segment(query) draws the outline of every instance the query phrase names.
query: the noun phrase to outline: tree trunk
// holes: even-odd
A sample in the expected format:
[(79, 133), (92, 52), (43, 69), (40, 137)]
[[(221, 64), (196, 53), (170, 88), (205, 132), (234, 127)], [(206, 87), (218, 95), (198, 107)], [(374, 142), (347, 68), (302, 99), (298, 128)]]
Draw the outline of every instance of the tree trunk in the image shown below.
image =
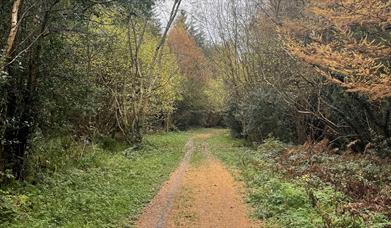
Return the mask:
[(5, 140), (4, 150), (5, 158), (5, 168), (11, 170), (14, 176), (18, 179), (22, 179), (24, 175), (24, 169), (26, 152), (28, 145), (28, 141), (36, 123), (36, 118), (37, 112), (36, 108), (37, 93), (36, 95), (37, 81), (39, 76), (40, 58), (42, 50), (42, 35), (45, 31), (49, 22), (50, 10), (47, 10), (44, 15), (39, 31), (35, 38), (35, 45), (30, 49), (29, 64), (27, 75), (21, 75), (21, 80), (17, 80), (13, 77), (13, 82), (8, 89), (7, 104), (7, 111), (6, 118), (9, 120), (13, 120), (9, 126), (6, 126), (4, 138)]
[[(7, 72), (9, 75), (9, 71), (7, 68), (8, 62), (11, 57), (12, 50), (13, 50), (16, 37), (18, 32), (19, 22), (19, 12), (22, 7), (22, 0), (14, 0), (11, 12), (10, 31), (7, 38), (5, 46), (1, 54), (0, 59), (0, 72)], [(0, 119), (3, 123), (0, 126), (0, 139), (4, 140), (7, 133), (5, 122), (7, 118), (7, 113), (8, 107), (7, 102), (2, 108), (0, 114)], [(7, 157), (5, 145), (2, 141), (0, 144), (0, 172), (4, 172), (7, 168)], [(9, 95), (6, 90), (2, 95), (5, 99)]]
[(14, 0), (11, 13), (11, 21), (10, 32), (9, 32), (5, 47), (0, 60), (0, 71), (4, 71), (7, 64), (7, 60), (10, 58), (12, 50), (14, 46), (15, 41), (18, 30), (18, 17), (22, 4), (22, 0)]
[(296, 124), (297, 136), (297, 141), (299, 144), (303, 144), (306, 142), (308, 138), (307, 134), (306, 117), (304, 114), (297, 114)]
[(34, 127), (36, 118), (36, 112), (35, 108), (36, 100), (36, 92), (37, 80), (39, 73), (39, 60), (42, 47), (40, 42), (38, 41), (37, 46), (31, 50), (28, 77), (19, 81), (15, 79), (13, 85), (8, 89), (7, 106), (7, 119), (14, 120), (11, 125), (6, 127), (4, 138), (6, 142), (4, 146), (5, 158), (5, 168), (12, 170), (14, 176), (18, 179), (23, 178), (23, 172), (25, 155), (28, 144), (29, 137)]
[(130, 143), (136, 147), (138, 147), (142, 142), (143, 137), (142, 132), (142, 125), (141, 127), (139, 119), (137, 116), (133, 121), (131, 129), (131, 136), (130, 134), (131, 139)]
[(168, 113), (166, 118), (165, 121), (165, 128), (166, 132), (169, 132), (171, 128), (171, 115), (172, 114)]

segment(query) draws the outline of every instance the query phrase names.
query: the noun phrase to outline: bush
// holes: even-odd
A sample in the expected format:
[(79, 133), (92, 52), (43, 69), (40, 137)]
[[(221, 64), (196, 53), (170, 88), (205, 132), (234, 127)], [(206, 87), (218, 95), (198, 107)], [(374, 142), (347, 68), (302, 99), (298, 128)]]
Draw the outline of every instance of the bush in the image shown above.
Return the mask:
[(297, 138), (296, 131), (295, 120), (292, 114), (293, 112), (290, 107), (283, 102), (272, 90), (260, 88), (252, 91), (238, 104), (233, 99), (230, 103), (225, 116), (226, 123), (231, 129), (233, 137), (243, 136), (253, 142), (261, 142), (268, 137), (271, 136), (275, 137), (287, 142), (295, 142)]
[(114, 137), (110, 137), (104, 136), (105, 137), (100, 137), (98, 140), (98, 145), (99, 145), (101, 149), (112, 152), (118, 152), (124, 150), (126, 147), (126, 142), (120, 142), (125, 140), (121, 140)]
[(225, 124), (229, 127), (231, 131), (231, 135), (235, 138), (239, 138), (243, 137), (243, 129), (242, 124), (240, 120), (240, 109), (238, 104), (232, 99), (231, 99), (228, 104), (227, 108), (224, 114), (224, 120)]
[(348, 93), (342, 89), (333, 85), (329, 85), (322, 90), (322, 97), (328, 105), (324, 112), (327, 116), (327, 118), (340, 127), (336, 128), (337, 132), (333, 134), (326, 134), (326, 137), (333, 141), (338, 146), (344, 146), (355, 140), (359, 140), (357, 145), (356, 152), (363, 152), (367, 143), (381, 144), (379, 151), (384, 154), (388, 154), (387, 150), (390, 148), (389, 140), (391, 136), (391, 123), (390, 119), (391, 113), (391, 104), (390, 99), (379, 102), (375, 102), (371, 100), (366, 96), (352, 93)]
[(198, 110), (188, 107), (183, 106), (178, 108), (175, 112), (173, 117), (175, 127), (181, 130), (185, 130), (196, 127), (203, 127), (207, 128), (224, 126), (223, 117), (221, 113), (217, 111), (212, 111), (205, 109)]
[(10, 194), (6, 191), (4, 191), (0, 189), (0, 224), (5, 222), (8, 221), (12, 220), (12, 218), (14, 218), (17, 213), (17, 209), (14, 204), (13, 201), (14, 196)]

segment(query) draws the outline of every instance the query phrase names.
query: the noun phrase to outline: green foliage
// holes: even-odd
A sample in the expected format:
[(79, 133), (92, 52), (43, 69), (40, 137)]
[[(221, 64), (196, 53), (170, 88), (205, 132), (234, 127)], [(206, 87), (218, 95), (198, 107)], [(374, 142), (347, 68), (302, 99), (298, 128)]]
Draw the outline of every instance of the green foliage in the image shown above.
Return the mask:
[(243, 127), (241, 121), (240, 123), (240, 118), (239, 105), (233, 100), (227, 104), (227, 107), (224, 113), (224, 121), (228, 128), (229, 126), (231, 133), (232, 136), (236, 138), (240, 138), (243, 137)]
[(73, 161), (73, 165), (63, 166), (58, 165), (59, 160), (71, 160), (66, 156), (79, 155), (81, 145), (75, 142), (70, 142), (65, 139), (50, 140), (46, 153), (53, 153), (53, 155), (48, 154), (41, 159), (46, 159), (49, 164), (57, 164), (56, 169), (50, 173), (41, 171), (41, 179), (37, 179), (35, 185), (28, 182), (17, 182), (10, 186), (2, 188), (0, 192), (0, 227), (52, 227), (56, 226), (75, 227), (115, 227), (129, 225), (129, 221), (133, 221), (144, 206), (148, 202), (177, 165), (182, 156), (183, 148), (189, 136), (185, 133), (171, 133), (163, 135), (151, 135), (147, 137), (148, 144), (140, 150), (129, 153), (113, 153), (94, 146), (88, 146), (83, 155)]
[(248, 188), (248, 201), (255, 209), (254, 216), (264, 221), (266, 227), (320, 227), (328, 225), (330, 227), (385, 227), (391, 223), (382, 215), (378, 213), (369, 213), (368, 217), (365, 221), (359, 216), (348, 213), (338, 209), (351, 203), (351, 199), (341, 192), (317, 179), (316, 178), (317, 185), (312, 185), (313, 181), (311, 177), (307, 176), (300, 178), (288, 178), (276, 168), (276, 159), (287, 146), (274, 139), (268, 139), (256, 149), (251, 148), (244, 146), (243, 141), (231, 139), (226, 133), (208, 140), (210, 151), (230, 166), (240, 171), (240, 178), (245, 182)]
[[(385, 59), (377, 64), (378, 60), (369, 61), (372, 50), (363, 55), (360, 60), (372, 62), (368, 64), (345, 64), (343, 54), (361, 52), (361, 48), (379, 48), (387, 35), (382, 32), (375, 32), (380, 28), (370, 28), (363, 25), (346, 27), (351, 29), (349, 36), (340, 36), (357, 45), (348, 45), (342, 42), (350, 51), (345, 50), (339, 42), (338, 35), (345, 34), (345, 30), (339, 32), (324, 25), (321, 29), (302, 26), (315, 15), (326, 18), (338, 24), (330, 12), (335, 11), (334, 4), (325, 3), (323, 8), (314, 2), (310, 2), (311, 7), (302, 1), (276, 1), (266, 0), (263, 14), (254, 13), (250, 10), (244, 10), (239, 16), (236, 10), (241, 11), (240, 7), (235, 6), (223, 13), (229, 15), (226, 19), (216, 16), (218, 36), (223, 42), (213, 46), (215, 53), (212, 58), (218, 65), (219, 75), (224, 81), (228, 96), (226, 104), (227, 115), (227, 124), (232, 130), (233, 135), (246, 137), (250, 141), (260, 142), (270, 134), (285, 142), (293, 142), (304, 143), (308, 140), (319, 141), (325, 138), (329, 139), (336, 148), (345, 149), (351, 142), (355, 142), (353, 152), (363, 153), (366, 147), (375, 146), (380, 155), (387, 156), (390, 152), (391, 123), (390, 99), (386, 96), (389, 86), (377, 89), (374, 87), (384, 85), (383, 81), (369, 88), (369, 82), (360, 78), (354, 86), (355, 75), (360, 68), (368, 81), (372, 67), (374, 72), (381, 68), (382, 74), (388, 75), (389, 65)], [(342, 8), (355, 15), (357, 7), (364, 11), (371, 4), (375, 4), (380, 13), (385, 6), (374, 2), (358, 6), (353, 3)], [(313, 11), (311, 16), (303, 14), (305, 8)], [(376, 99), (374, 95), (370, 97), (370, 91), (383, 99)], [(289, 39), (283, 40), (285, 28)], [(355, 65), (356, 70), (350, 70), (351, 65)], [(359, 61), (356, 55), (351, 61)], [(340, 64), (339, 69), (333, 63)], [(386, 57), (380, 55), (379, 59)], [(312, 66), (317, 66), (316, 71)], [(343, 14), (347, 12), (337, 12)]]
[(102, 137), (97, 141), (99, 141), (99, 145), (102, 149), (107, 151), (116, 152), (126, 149), (125, 147), (124, 149), (124, 145), (119, 144), (117, 139), (113, 137)]
[(374, 102), (366, 96), (347, 92), (337, 86), (333, 85), (328, 85), (322, 91), (322, 96), (326, 103), (330, 109), (325, 108), (329, 120), (341, 127), (337, 127), (337, 132), (332, 135), (329, 131), (326, 135), (327, 138), (332, 139), (335, 145), (342, 147), (359, 138), (360, 142), (352, 149), (356, 152), (363, 152), (367, 143), (372, 143), (376, 146), (377, 152), (383, 156), (388, 156), (390, 153), (390, 146), (389, 142), (390, 138), (390, 124), (389, 120), (390, 114), (390, 103), (389, 99), (385, 99), (382, 101)]
[[(333, 153), (320, 144), (310, 147), (297, 147), (286, 151), (275, 159), (281, 168), (281, 172), (293, 177), (304, 178), (310, 189), (317, 188), (324, 182), (327, 183), (352, 198), (352, 204), (347, 206), (342, 210), (350, 212), (367, 220), (366, 218), (375, 216), (372, 212), (382, 213), (386, 216), (390, 217), (389, 204), (388, 200), (391, 195), (389, 174), (391, 170), (391, 165), (386, 162), (382, 162), (380, 158), (373, 155), (362, 156), (354, 155), (349, 156)], [(373, 201), (369, 199), (377, 199), (379, 200)]]
[[(0, 171), (10, 169), (18, 179), (23, 177), (25, 160), (33, 156), (29, 148), (34, 147), (34, 135), (41, 134), (48, 138), (48, 135), (71, 135), (76, 140), (90, 139), (99, 136), (105, 137), (121, 133), (130, 141), (135, 138), (141, 141), (143, 133), (150, 129), (157, 121), (169, 119), (175, 109), (174, 104), (180, 99), (181, 81), (175, 56), (169, 52), (168, 47), (163, 43), (160, 53), (156, 53), (157, 47), (161, 40), (160, 28), (156, 28), (151, 18), (155, 0), (98, 2), (86, 1), (50, 1), (36, 0), (22, 3), (19, 15), (35, 15), (31, 17), (20, 17), (20, 21), (13, 52), (6, 69), (1, 69), (0, 85)], [(5, 35), (0, 38), (1, 55), (10, 29), (11, 3), (0, 6), (0, 32)], [(157, 124), (156, 128), (163, 128)]]
[(37, 178), (44, 178), (41, 176), (47, 173), (54, 173), (60, 170), (66, 169), (74, 165), (84, 154), (88, 154), (92, 153), (94, 149), (92, 146), (84, 145), (80, 142), (75, 141), (75, 140), (68, 136), (63, 136), (61, 137), (56, 137), (52, 139), (36, 139), (33, 148), (28, 156), (28, 161), (26, 166), (26, 170), (25, 177), (28, 179), (33, 180)]
[[(202, 139), (195, 138), (192, 140), (195, 140), (195, 144), (194, 142), (195, 147), (191, 157), (190, 164), (193, 166), (198, 167), (203, 164), (208, 155), (208, 154), (206, 146), (208, 146), (202, 142), (204, 140)], [(199, 132), (203, 131), (203, 129), (198, 129), (195, 131)]]
[(214, 67), (208, 62), (206, 54), (197, 39), (194, 28), (188, 21), (183, 10), (182, 13), (177, 19), (175, 26), (170, 32), (168, 42), (171, 52), (177, 56), (178, 66), (183, 78), (182, 83), (182, 92), (181, 90), (182, 99), (176, 103), (176, 109), (173, 116), (173, 124), (179, 129), (184, 130), (193, 127), (214, 127), (221, 125), (222, 119), (221, 112), (223, 108), (224, 90), (222, 81), (217, 78), (213, 71)]
[(235, 102), (230, 102), (226, 112), (225, 118), (227, 125), (231, 128), (233, 136), (243, 136), (251, 142), (260, 142), (269, 136), (273, 136), (287, 142), (295, 142), (297, 137), (296, 134), (295, 121), (294, 116), (291, 115), (292, 111), (290, 107), (283, 102), (273, 91), (273, 90), (261, 88), (253, 91), (249, 91), (245, 98), (239, 104)]
[(7, 191), (1, 190), (0, 188), (0, 224), (4, 223), (4, 222), (12, 220), (17, 212), (17, 207), (16, 202), (18, 202), (17, 198), (18, 197), (11, 194)]

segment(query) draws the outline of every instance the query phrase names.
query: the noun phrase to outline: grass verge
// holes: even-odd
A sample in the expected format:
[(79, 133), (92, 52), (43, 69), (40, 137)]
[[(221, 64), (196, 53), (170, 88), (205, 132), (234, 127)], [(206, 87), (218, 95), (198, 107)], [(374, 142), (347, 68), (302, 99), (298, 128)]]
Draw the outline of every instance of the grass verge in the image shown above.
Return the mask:
[[(185, 133), (170, 133), (170, 134), (146, 136), (146, 146), (140, 151), (110, 152), (95, 146), (83, 151), (83, 155), (73, 160), (72, 164), (65, 165), (61, 168), (50, 169), (52, 172), (44, 172), (36, 177), (37, 181), (15, 182), (6, 187), (0, 187), (0, 227), (115, 227), (126, 226), (132, 223), (145, 205), (154, 195), (161, 185), (175, 168), (183, 155), (183, 148), (190, 135)], [(79, 149), (70, 146), (65, 152)]]

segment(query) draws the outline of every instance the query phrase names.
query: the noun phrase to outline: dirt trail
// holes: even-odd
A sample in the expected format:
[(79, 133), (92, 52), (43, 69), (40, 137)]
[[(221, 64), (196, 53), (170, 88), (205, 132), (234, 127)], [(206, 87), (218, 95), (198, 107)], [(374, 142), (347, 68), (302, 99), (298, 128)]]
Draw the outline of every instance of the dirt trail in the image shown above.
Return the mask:
[[(161, 228), (165, 227), (172, 228), (176, 227), (191, 228), (243, 228), (258, 227), (260, 226), (249, 219), (246, 206), (242, 198), (243, 186), (236, 181), (225, 167), (221, 163), (208, 153), (207, 143), (199, 144), (210, 136), (209, 134), (199, 134), (187, 143), (185, 157), (180, 165), (146, 209), (137, 223), (137, 227), (142, 228)], [(193, 153), (203, 153), (203, 159), (199, 165), (190, 166), (190, 160)], [(197, 145), (201, 147), (201, 151), (196, 151)]]
[(179, 166), (171, 175), (169, 180), (165, 183), (158, 193), (147, 207), (144, 212), (139, 219), (137, 223), (137, 227), (144, 228), (161, 228), (166, 227), (166, 222), (169, 214), (171, 210), (176, 196), (182, 185), (182, 181), (186, 170), (188, 169), (191, 156), (194, 150), (194, 143), (192, 139), (190, 139), (185, 147), (186, 152), (184, 157)]

